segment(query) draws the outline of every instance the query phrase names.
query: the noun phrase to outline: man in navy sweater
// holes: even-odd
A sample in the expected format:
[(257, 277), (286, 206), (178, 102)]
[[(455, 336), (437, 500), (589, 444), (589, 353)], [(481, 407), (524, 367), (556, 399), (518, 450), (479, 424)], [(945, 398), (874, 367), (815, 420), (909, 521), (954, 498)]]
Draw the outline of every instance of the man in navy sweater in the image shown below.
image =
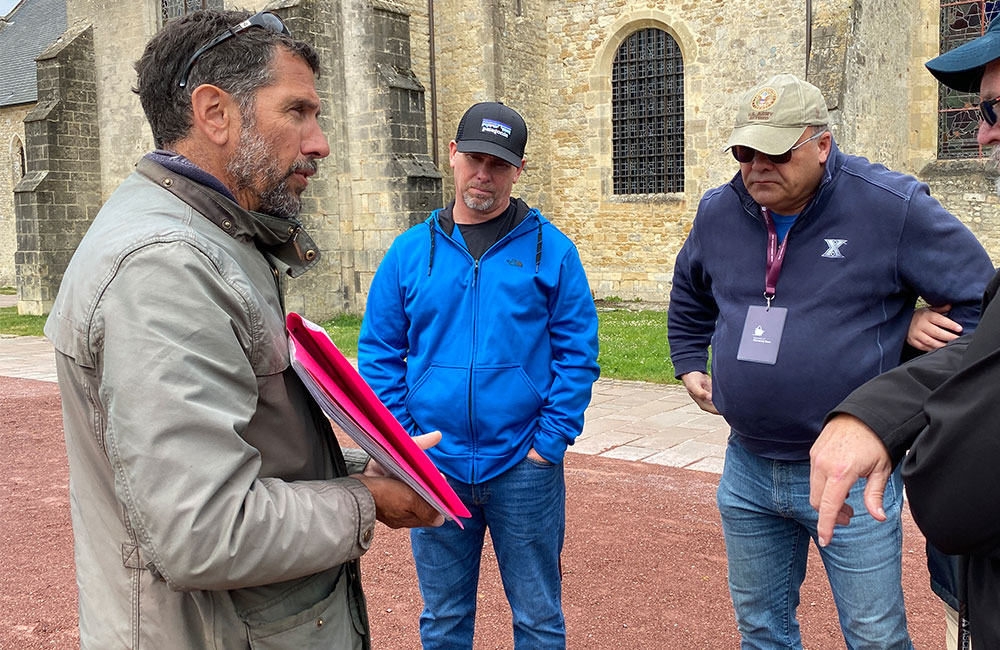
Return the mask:
[[(669, 337), (673, 364), (693, 399), (705, 410), (722, 414), (733, 429), (717, 496), (727, 548), (730, 587), (743, 648), (802, 648), (796, 613), (811, 538), (817, 540), (817, 514), (809, 504), (809, 450), (820, 431), (825, 414), (855, 387), (898, 364), (918, 297), (950, 311), (948, 316), (929, 311), (931, 347), (976, 324), (981, 294), (993, 270), (989, 258), (971, 232), (929, 195), (926, 185), (861, 158), (840, 152), (827, 129), (827, 105), (817, 87), (784, 73), (753, 88), (739, 99), (737, 123), (728, 144), (741, 169), (729, 183), (705, 193), (689, 236), (676, 261), (669, 314)], [(898, 474), (886, 485), (886, 513), (892, 524), (860, 523), (819, 548), (836, 602), (848, 648), (910, 649), (901, 588), (901, 486)], [(713, 378), (706, 374), (709, 344), (713, 353)]]

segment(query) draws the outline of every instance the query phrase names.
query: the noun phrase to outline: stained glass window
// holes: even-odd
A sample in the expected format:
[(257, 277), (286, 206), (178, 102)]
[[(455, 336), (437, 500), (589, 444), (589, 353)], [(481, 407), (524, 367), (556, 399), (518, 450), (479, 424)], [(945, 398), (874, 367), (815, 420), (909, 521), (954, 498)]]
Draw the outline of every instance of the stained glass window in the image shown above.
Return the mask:
[[(974, 158), (983, 155), (976, 139), (979, 124), (977, 114), (978, 94), (958, 92), (939, 83), (938, 148), (938, 158), (944, 159)], [(989, 24), (1000, 12), (1000, 3), (992, 0), (963, 0), (942, 2), (940, 18), (940, 53), (949, 51), (984, 34)]]

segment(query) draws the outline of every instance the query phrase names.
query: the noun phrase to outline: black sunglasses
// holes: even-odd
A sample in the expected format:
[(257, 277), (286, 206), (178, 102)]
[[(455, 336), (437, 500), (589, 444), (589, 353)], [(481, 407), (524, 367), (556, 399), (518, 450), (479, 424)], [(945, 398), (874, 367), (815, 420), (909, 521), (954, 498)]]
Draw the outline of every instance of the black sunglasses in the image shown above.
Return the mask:
[(230, 38), (251, 27), (259, 27), (276, 34), (290, 35), (288, 28), (277, 15), (269, 12), (260, 12), (229, 28), (199, 48), (189, 59), (180, 78), (179, 87), (186, 87), (190, 73), (197, 60), (209, 50)]
[[(784, 164), (789, 162), (792, 156), (792, 152), (807, 143), (820, 137), (825, 131), (820, 131), (809, 138), (793, 146), (788, 150), (780, 154), (764, 154), (772, 164)], [(742, 145), (734, 145), (731, 150), (735, 159), (742, 164), (751, 163), (754, 159), (758, 150)]]
[(998, 103), (1000, 103), (1000, 96), (984, 101), (979, 104), (979, 110), (981, 119), (991, 126), (995, 125), (998, 120), (997, 114), (993, 107)]

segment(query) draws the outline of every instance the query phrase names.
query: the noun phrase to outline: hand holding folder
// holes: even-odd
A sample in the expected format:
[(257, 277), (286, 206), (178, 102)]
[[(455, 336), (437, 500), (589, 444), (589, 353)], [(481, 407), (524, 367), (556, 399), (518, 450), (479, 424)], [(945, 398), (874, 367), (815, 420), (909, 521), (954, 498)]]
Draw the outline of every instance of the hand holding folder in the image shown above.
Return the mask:
[(427, 455), (413, 441), (396, 419), (378, 399), (370, 387), (340, 352), (322, 328), (294, 312), (287, 315), (286, 324), (291, 364), (310, 393), (330, 419), (342, 429), (384, 469), (387, 474), (404, 482), (441, 514), (464, 527), (458, 517), (470, 517), (469, 512)]

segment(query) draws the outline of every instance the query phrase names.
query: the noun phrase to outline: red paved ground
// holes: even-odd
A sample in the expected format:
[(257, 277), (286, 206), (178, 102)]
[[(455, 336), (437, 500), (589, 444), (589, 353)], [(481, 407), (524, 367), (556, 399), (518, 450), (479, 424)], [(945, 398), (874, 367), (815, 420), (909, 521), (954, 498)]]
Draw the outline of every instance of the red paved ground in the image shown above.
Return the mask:
[[(564, 556), (564, 601), (571, 649), (685, 650), (738, 648), (738, 643), (726, 586), (724, 547), (713, 495), (718, 477), (698, 472), (571, 454), (567, 455), (568, 531)], [(0, 650), (77, 647), (75, 590), (67, 494), (68, 483), (57, 391), (53, 384), (0, 378)], [(405, 531), (392, 531), (380, 525), (375, 543), (362, 562), (376, 649), (399, 650), (418, 648), (417, 618), (421, 605)], [(940, 603), (929, 590), (922, 538), (907, 514), (904, 544), (904, 580), (911, 634), (917, 648), (943, 647), (943, 617)], [(807, 650), (844, 649), (829, 591), (814, 551), (799, 610)], [(512, 648), (510, 620), (492, 553), (486, 553), (479, 597), (476, 650)]]

